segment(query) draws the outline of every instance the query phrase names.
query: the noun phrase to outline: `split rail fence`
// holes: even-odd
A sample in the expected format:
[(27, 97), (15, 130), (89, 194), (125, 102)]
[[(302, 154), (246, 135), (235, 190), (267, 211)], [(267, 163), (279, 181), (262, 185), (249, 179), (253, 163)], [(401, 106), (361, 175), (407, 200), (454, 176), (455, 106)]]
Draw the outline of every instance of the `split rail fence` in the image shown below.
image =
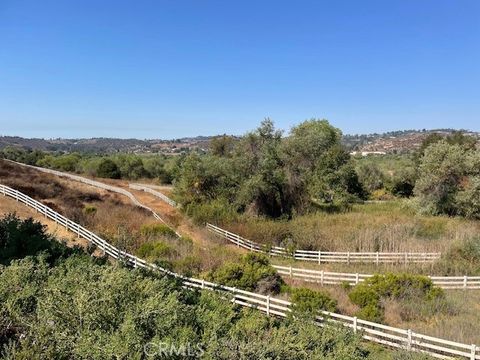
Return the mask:
[(377, 264), (384, 263), (432, 263), (440, 258), (441, 253), (427, 253), (405, 252), (401, 253), (373, 252), (330, 252), (306, 250), (296, 250), (290, 253), (286, 248), (275, 246), (267, 247), (246, 239), (238, 235), (211, 224), (207, 222), (207, 229), (212, 232), (224, 238), (240, 247), (256, 252), (266, 253), (270, 255), (277, 256), (292, 257), (296, 260), (319, 262), (317, 264), (326, 263), (373, 263)]
[[(41, 203), (18, 191), (0, 184), (0, 193), (10, 197), (34, 209), (39, 213), (63, 226), (68, 230), (96, 245), (100, 249), (113, 258), (124, 262), (133, 267), (145, 268), (154, 271), (160, 271), (168, 275), (181, 279), (185, 287), (196, 289), (205, 289), (219, 291), (230, 296), (232, 302), (239, 305), (258, 309), (270, 316), (286, 317), (291, 312), (292, 303), (285, 300), (246, 291), (205, 281), (201, 279), (188, 278), (157, 266), (117, 248), (87, 229), (56, 212)], [(480, 360), (480, 348), (474, 344), (469, 345), (416, 333), (409, 329), (402, 329), (362, 320), (357, 318), (324, 311), (320, 311), (315, 320), (319, 326), (334, 324), (352, 329), (356, 333), (360, 333), (363, 339), (390, 347), (426, 353), (434, 357), (443, 359), (460, 357), (472, 360)]]
[(146, 185), (142, 184), (129, 184), (130, 188), (135, 190), (144, 191), (153, 195), (159, 198), (166, 203), (174, 207), (177, 207), (177, 203), (162, 193), (155, 190)]
[[(348, 284), (353, 286), (358, 284), (375, 275), (372, 274), (346, 273), (331, 272), (299, 268), (295, 268), (290, 266), (271, 265), (276, 269), (279, 274), (293, 278), (300, 279), (304, 281), (317, 283), (322, 286), (327, 285), (333, 285)], [(470, 290), (480, 289), (480, 276), (450, 276), (446, 277), (438, 276), (428, 276), (434, 284), (444, 289), (454, 290), (455, 289)]]

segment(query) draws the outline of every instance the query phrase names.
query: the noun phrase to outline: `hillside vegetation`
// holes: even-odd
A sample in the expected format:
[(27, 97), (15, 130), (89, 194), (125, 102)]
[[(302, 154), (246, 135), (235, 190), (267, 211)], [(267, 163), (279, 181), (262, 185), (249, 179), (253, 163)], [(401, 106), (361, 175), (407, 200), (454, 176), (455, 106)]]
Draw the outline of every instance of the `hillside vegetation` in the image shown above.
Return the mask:
[[(59, 257), (53, 245), (41, 226), (27, 219), (25, 224), (33, 224), (34, 230), (29, 235), (47, 239), (50, 246), (42, 247), (41, 252), (25, 257), (22, 251), (12, 252), (8, 266), (0, 265), (0, 357), (7, 359), (88, 359), (127, 358), (178, 359), (191, 358), (226, 359), (358, 359), (401, 358), (401, 354), (380, 352), (365, 347), (357, 336), (347, 330), (334, 327), (323, 329), (306, 322), (300, 317), (280, 321), (262, 315), (254, 310), (239, 308), (217, 294), (208, 292), (195, 292), (183, 289), (180, 284), (165, 276), (125, 268), (118, 264), (114, 265), (79, 253)], [(0, 245), (7, 239), (15, 239), (13, 246), (20, 249), (23, 241), (30, 241), (26, 235), (21, 222), (13, 216), (2, 220), (9, 224), (0, 234)], [(424, 358), (413, 354), (411, 358)]]

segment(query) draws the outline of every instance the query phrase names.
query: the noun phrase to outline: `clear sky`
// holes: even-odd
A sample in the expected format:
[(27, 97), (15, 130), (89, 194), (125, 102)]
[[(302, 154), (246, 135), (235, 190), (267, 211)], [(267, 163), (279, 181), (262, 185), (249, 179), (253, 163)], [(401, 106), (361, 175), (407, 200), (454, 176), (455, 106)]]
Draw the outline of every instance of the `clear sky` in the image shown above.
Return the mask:
[(286, 129), (307, 118), (327, 118), (345, 133), (366, 133), (400, 129), (454, 127), (480, 131), (480, 0), (368, 0), (290, 1), (130, 0), (57, 0), (0, 0), (0, 134), (42, 137), (91, 137), (100, 136), (150, 138), (164, 138), (225, 133), (240, 134), (256, 127), (264, 117), (271, 117), (280, 128)]

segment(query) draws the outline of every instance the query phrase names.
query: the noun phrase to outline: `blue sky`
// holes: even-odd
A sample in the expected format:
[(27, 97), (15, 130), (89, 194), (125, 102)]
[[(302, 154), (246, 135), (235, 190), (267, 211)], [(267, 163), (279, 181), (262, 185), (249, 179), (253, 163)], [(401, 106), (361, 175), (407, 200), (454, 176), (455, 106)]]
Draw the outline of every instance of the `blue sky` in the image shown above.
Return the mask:
[(235, 1), (183, 0), (129, 1), (114, 0), (51, 1), (0, 0), (0, 134), (42, 137), (89, 137), (100, 136), (150, 138), (164, 138), (225, 133), (240, 134), (256, 127), (264, 117), (271, 117), (280, 128), (287, 129), (307, 118), (326, 118), (345, 133), (367, 133), (398, 129), (451, 127), (480, 130), (480, 0), (284, 1)]

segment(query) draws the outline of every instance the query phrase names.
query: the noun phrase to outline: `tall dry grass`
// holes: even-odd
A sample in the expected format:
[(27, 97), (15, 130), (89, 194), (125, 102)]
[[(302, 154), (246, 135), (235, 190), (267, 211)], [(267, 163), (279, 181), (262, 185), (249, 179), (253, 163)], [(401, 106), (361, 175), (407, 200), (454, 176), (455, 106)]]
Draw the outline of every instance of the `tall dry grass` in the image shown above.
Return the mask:
[(292, 241), (298, 249), (332, 251), (368, 251), (395, 252), (414, 251), (443, 252), (449, 248), (452, 243), (465, 241), (474, 237), (480, 231), (480, 223), (456, 218), (425, 216), (416, 215), (414, 210), (407, 201), (396, 200), (382, 203), (371, 203), (360, 205), (355, 205), (351, 211), (337, 214), (317, 213), (299, 216), (289, 221), (277, 221), (262, 219), (243, 218), (242, 222), (223, 224), (227, 229), (248, 239), (262, 243), (268, 243), (278, 245), (284, 245)]

